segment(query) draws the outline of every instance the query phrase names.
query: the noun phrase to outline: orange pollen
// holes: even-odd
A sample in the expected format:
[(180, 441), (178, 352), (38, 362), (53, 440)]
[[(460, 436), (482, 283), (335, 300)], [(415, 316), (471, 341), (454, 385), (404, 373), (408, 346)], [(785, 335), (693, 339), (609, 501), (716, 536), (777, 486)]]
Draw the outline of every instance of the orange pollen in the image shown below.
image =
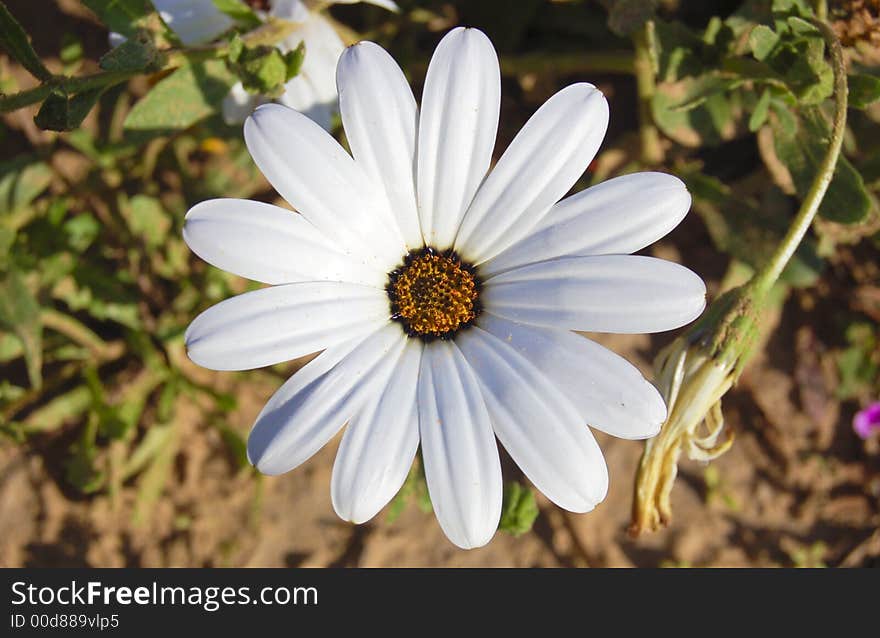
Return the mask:
[(391, 304), (391, 318), (400, 322), (409, 336), (429, 341), (435, 339), (449, 339), (459, 330), (472, 324), (481, 311), (478, 301), (480, 286), (474, 267), (462, 261), (451, 251), (441, 253), (430, 247), (409, 252), (400, 267), (389, 273), (389, 282), (386, 288)]

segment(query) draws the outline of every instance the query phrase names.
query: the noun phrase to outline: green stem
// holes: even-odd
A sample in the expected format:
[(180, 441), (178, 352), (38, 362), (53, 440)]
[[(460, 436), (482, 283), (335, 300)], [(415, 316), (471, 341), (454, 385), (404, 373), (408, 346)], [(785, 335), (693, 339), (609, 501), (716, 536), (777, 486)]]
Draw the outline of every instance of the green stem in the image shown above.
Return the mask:
[(72, 341), (88, 349), (98, 359), (103, 359), (106, 353), (112, 353), (118, 344), (109, 343), (100, 338), (96, 333), (73, 317), (49, 308), (44, 308), (40, 316), (42, 325), (68, 337)]
[[(117, 71), (103, 71), (79, 77), (53, 76), (39, 86), (11, 95), (0, 95), (0, 113), (10, 112), (43, 101), (54, 91), (59, 91), (67, 95), (72, 95), (94, 89), (109, 88), (142, 74), (151, 74), (179, 67), (185, 64), (194, 64), (224, 57), (228, 51), (228, 43), (224, 42), (212, 46), (187, 49), (170, 49), (161, 52), (158, 63), (144, 69)], [(273, 19), (265, 24), (245, 34), (242, 39), (247, 47), (270, 46), (279, 43), (294, 31), (297, 24), (282, 20)]]
[(761, 294), (765, 294), (777, 280), (810, 227), (833, 177), (834, 172), (841, 150), (846, 124), (848, 92), (845, 63), (841, 46), (832, 29), (824, 22), (813, 20), (812, 22), (821, 32), (828, 46), (834, 75), (834, 88), (835, 110), (832, 126), (831, 140), (818, 172), (813, 181), (790, 228), (768, 263), (756, 274), (750, 284)]
[(633, 34), (633, 41), (635, 49), (635, 57), (633, 61), (633, 69), (636, 77), (639, 105), (639, 125), (642, 159), (647, 165), (657, 165), (662, 163), (664, 158), (664, 152), (661, 144), (659, 132), (653, 120), (652, 103), (656, 90), (656, 83), (654, 63), (651, 48), (651, 41), (653, 30), (653, 21), (648, 21), (644, 26)]
[(0, 113), (10, 112), (44, 100), (51, 92), (51, 87), (48, 83), (11, 95), (0, 95)]

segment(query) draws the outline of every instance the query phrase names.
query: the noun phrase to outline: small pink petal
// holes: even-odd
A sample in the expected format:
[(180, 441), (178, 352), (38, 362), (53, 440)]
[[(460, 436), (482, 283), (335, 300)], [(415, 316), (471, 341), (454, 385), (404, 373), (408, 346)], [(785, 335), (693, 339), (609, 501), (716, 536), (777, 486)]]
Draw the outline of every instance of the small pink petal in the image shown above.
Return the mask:
[(869, 404), (866, 408), (856, 414), (853, 420), (853, 427), (858, 436), (863, 439), (867, 439), (876, 432), (880, 431), (880, 401)]

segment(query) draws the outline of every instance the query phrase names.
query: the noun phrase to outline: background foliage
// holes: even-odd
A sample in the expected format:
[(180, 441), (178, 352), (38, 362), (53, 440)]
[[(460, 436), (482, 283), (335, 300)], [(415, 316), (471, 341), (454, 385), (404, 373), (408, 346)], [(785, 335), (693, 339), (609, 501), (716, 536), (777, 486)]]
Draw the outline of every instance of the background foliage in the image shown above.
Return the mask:
[[(41, 92), (31, 107), (6, 112), (0, 132), (0, 447), (46, 458), (59, 485), (73, 499), (132, 494), (124, 515), (145, 526), (158, 502), (177, 484), (181, 449), (187, 445), (187, 405), (194, 405), (226, 449), (228, 475), (250, 475), (238, 402), (251, 380), (280, 383), (293, 368), (280, 366), (222, 381), (186, 362), (182, 334), (189, 321), (201, 310), (250, 285), (194, 259), (180, 237), (184, 213), (195, 202), (214, 197), (242, 197), (278, 201), (245, 150), (240, 127), (223, 124), (218, 104), (242, 72), (266, 92), (295, 73), (300, 60), (273, 58), (270, 46), (255, 68), (236, 46), (180, 56), (179, 44), (146, 0), (59, 0), (50, 24), (27, 2), (0, 4), (0, 103), (27, 89)], [(612, 103), (612, 128), (605, 146), (579, 186), (637, 170), (656, 168), (683, 176), (693, 195), (698, 222), (689, 230), (701, 252), (684, 256), (720, 288), (742, 280), (766, 259), (785, 231), (816, 170), (828, 137), (832, 76), (819, 32), (808, 22), (815, 9), (807, 0), (686, 1), (544, 0), (458, 2), (402, 0), (399, 16), (368, 6), (337, 6), (330, 12), (348, 35), (359, 33), (388, 47), (419, 90), (434, 43), (451, 26), (470, 23), (487, 31), (499, 50), (504, 79), (500, 149), (544, 98), (570, 81), (588, 80), (605, 90)], [(851, 109), (844, 153), (812, 234), (801, 246), (779, 285), (777, 312), (789, 295), (833, 309), (820, 326), (824, 359), (837, 380), (834, 399), (849, 413), (878, 394), (880, 287), (877, 280), (880, 173), (880, 11), (873, 2), (831, 2), (828, 16), (847, 48)], [(503, 528), (517, 535), (529, 530), (539, 508), (524, 482), (506, 486)], [(410, 501), (430, 509), (417, 466), (387, 515), (395, 519)], [(107, 29), (129, 36), (125, 45), (111, 51), (107, 45)], [(724, 492), (717, 476), (706, 476), (706, 495)], [(241, 15), (241, 34), (255, 27), (251, 13)], [(254, 491), (254, 517), (259, 520), (260, 489)], [(108, 83), (82, 81), (96, 73)]]

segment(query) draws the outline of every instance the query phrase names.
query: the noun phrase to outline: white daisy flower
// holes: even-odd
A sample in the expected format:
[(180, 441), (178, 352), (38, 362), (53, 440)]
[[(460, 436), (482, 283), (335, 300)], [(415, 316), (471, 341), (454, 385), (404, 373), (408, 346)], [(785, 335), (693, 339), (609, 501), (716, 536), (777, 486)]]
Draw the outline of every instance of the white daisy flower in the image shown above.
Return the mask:
[(245, 141), (259, 169), (299, 214), (255, 201), (224, 199), (201, 202), (187, 213), (183, 236), (192, 250), (211, 265), (272, 286), (225, 300), (196, 317), (185, 335), (190, 359), (215, 370), (242, 370), (271, 365), (323, 350), (279, 389), (257, 418), (248, 441), (249, 460), (264, 474), (282, 474), (305, 462), (347, 424), (332, 472), (332, 504), (339, 516), (359, 524), (373, 517), (400, 490), (420, 445), (428, 488), (439, 523), (450, 540), (461, 548), (481, 547), (494, 536), (502, 508), (502, 479), (496, 437), (534, 485), (559, 507), (587, 513), (605, 498), (609, 480), (603, 456), (588, 425), (618, 437), (636, 439), (655, 436), (667, 413), (659, 392), (626, 360), (571, 330), (635, 333), (671, 330), (694, 320), (704, 308), (705, 286), (699, 277), (679, 264), (632, 254), (671, 231), (687, 213), (691, 198), (680, 179), (660, 173), (639, 173), (616, 178), (561, 200), (595, 156), (607, 128), (608, 106), (602, 93), (586, 82), (569, 86), (550, 98), (529, 120), (490, 172), (500, 105), (500, 72), (494, 48), (482, 31), (458, 28), (445, 35), (429, 64), (420, 111), (401, 69), (380, 46), (366, 41), (345, 50), (337, 69), (342, 119), (352, 155), (306, 116), (278, 104), (260, 106), (244, 125)]
[(213, 0), (151, 0), (153, 5), (166, 25), (173, 30), (183, 44), (187, 46), (199, 45), (209, 42), (234, 26), (234, 21), (216, 7)]
[[(258, 2), (245, 2), (258, 7), (268, 7), (268, 11), (257, 11), (260, 15), (281, 18), (299, 25), (291, 35), (277, 46), (283, 52), (296, 49), (300, 43), (305, 42), (306, 54), (300, 73), (285, 85), (285, 92), (278, 98), (279, 102), (306, 114), (326, 129), (331, 129), (333, 115), (339, 110), (335, 76), (337, 63), (345, 47), (343, 42), (331, 24), (319, 11), (333, 4), (354, 4), (362, 2), (382, 7), (391, 11), (399, 11), (396, 3), (391, 0), (262, 0)], [(232, 19), (218, 9), (212, 0), (152, 0), (163, 21), (173, 30), (184, 45), (191, 46), (209, 42), (234, 26)], [(270, 101), (266, 97), (250, 93), (238, 82), (223, 101), (222, 112), (225, 121), (230, 124), (241, 123), (259, 105)], [(111, 45), (116, 46), (123, 40), (118, 34), (111, 34)]]

